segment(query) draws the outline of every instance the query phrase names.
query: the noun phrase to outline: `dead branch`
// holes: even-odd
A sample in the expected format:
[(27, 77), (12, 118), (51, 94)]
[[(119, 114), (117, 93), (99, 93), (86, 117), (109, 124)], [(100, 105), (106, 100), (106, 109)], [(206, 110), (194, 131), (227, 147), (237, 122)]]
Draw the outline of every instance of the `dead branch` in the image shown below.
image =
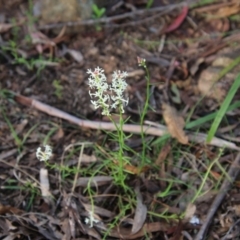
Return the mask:
[[(117, 129), (113, 123), (108, 123), (104, 122), (96, 121), (83, 120), (69, 114), (56, 108), (52, 107), (37, 100), (32, 99), (24, 96), (15, 94), (14, 99), (21, 104), (26, 106), (35, 108), (42, 112), (46, 113), (49, 115), (60, 118), (66, 120), (83, 128), (99, 129), (105, 130), (114, 131)], [(130, 124), (123, 124), (123, 131), (131, 133), (139, 134), (143, 131), (145, 134), (149, 135), (158, 136), (162, 136), (168, 132), (167, 127), (163, 125), (157, 124), (157, 127), (153, 127), (150, 125), (145, 125), (142, 127), (138, 125)], [(240, 148), (233, 143), (214, 137), (209, 144), (215, 146), (220, 147), (224, 147), (240, 151)], [(206, 142), (206, 138), (207, 138), (206, 134), (200, 133), (190, 133), (188, 135), (190, 140), (194, 142), (202, 143)]]
[[(130, 12), (115, 16), (109, 17), (105, 17), (98, 19), (91, 19), (83, 20), (72, 22), (58, 23), (48, 24), (43, 26), (39, 26), (38, 29), (43, 30), (45, 30), (57, 28), (62, 28), (65, 26), (71, 27), (74, 26), (93, 26), (97, 24), (105, 24), (105, 27), (118, 27), (123, 25), (117, 25), (109, 24), (114, 22), (115, 21), (122, 20), (128, 18), (133, 18), (137, 16), (150, 13), (163, 12), (161, 15), (178, 8), (186, 5), (186, 2), (184, 2), (177, 4), (173, 4), (165, 6), (162, 6), (150, 9), (142, 9)], [(197, 1), (191, 1), (192, 2), (190, 3), (195, 2)], [(142, 22), (141, 20), (140, 23)]]

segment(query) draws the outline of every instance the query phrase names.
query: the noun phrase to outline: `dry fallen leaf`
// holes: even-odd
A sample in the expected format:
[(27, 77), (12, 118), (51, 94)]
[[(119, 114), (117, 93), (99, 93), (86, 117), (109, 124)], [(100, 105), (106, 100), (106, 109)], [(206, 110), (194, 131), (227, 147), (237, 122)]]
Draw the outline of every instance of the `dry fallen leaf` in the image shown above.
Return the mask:
[(58, 141), (64, 137), (64, 133), (63, 128), (59, 127), (57, 131), (52, 138), (52, 140), (57, 141)]
[(139, 190), (140, 189), (136, 189), (137, 199), (137, 205), (136, 207), (134, 219), (131, 233), (134, 234), (135, 234), (142, 228), (144, 223), (146, 219), (147, 213), (147, 207), (142, 202), (142, 196)]
[(73, 49), (67, 49), (66, 52), (67, 53), (76, 61), (79, 63), (82, 63), (83, 61), (83, 56), (81, 52)]
[(239, 4), (235, 4), (237, 5), (228, 6), (220, 8), (218, 10), (214, 15), (214, 17), (222, 18), (224, 17), (228, 17), (232, 15), (236, 14), (240, 12), (240, 8)]
[(217, 100), (218, 102), (222, 102), (235, 79), (236, 79), (238, 73), (239, 73), (240, 69), (239, 64), (222, 76), (220, 73), (226, 68), (227, 68), (233, 64), (235, 60), (239, 55), (240, 51), (239, 47), (232, 47), (230, 48), (226, 48), (221, 51), (217, 54), (215, 59), (208, 68), (203, 71), (202, 72), (199, 77), (198, 84), (198, 89), (202, 96), (205, 96), (211, 99)]
[(165, 103), (162, 104), (163, 113), (163, 117), (166, 123), (168, 130), (172, 137), (176, 138), (179, 142), (183, 144), (187, 144), (188, 142), (188, 137), (183, 130), (185, 123), (183, 117), (182, 117), (177, 113), (176, 109), (169, 105)]
[(237, 204), (232, 207), (232, 208), (237, 216), (239, 217), (240, 215), (240, 205), (238, 204)]
[(194, 215), (196, 211), (196, 205), (195, 205), (191, 203), (190, 202), (187, 206), (185, 213), (184, 220), (185, 222), (189, 222), (190, 218), (191, 220)]
[(42, 196), (44, 199), (44, 201), (48, 204), (50, 204), (51, 203), (52, 195), (50, 192), (50, 187), (48, 175), (48, 171), (47, 169), (41, 168), (40, 171), (39, 176), (40, 174), (40, 187)]
[(209, 71), (203, 71), (200, 76), (200, 78), (198, 82), (198, 88), (200, 92), (203, 96), (211, 97), (219, 101), (222, 101), (224, 98), (226, 94), (226, 90), (220, 86), (222, 85), (218, 83), (217, 84), (216, 80), (219, 75), (219, 69), (213, 68), (207, 70)]
[(69, 221), (70, 232), (71, 238), (72, 236), (74, 240), (76, 236), (76, 222), (74, 216), (73, 211), (71, 208), (69, 211), (69, 217), (68, 221)]
[[(165, 165), (165, 161), (171, 150), (171, 146), (168, 142), (168, 144), (166, 144), (162, 147), (157, 159), (155, 162), (156, 165), (160, 167), (159, 171), (159, 175), (160, 179), (165, 179), (166, 177), (167, 171)], [(162, 180), (160, 180), (159, 183), (163, 190), (164, 189), (166, 188), (166, 181)]]
[(23, 211), (17, 208), (13, 207), (9, 205), (2, 205), (0, 202), (0, 215), (3, 215), (8, 213), (9, 214), (13, 214), (18, 215), (19, 213), (19, 215), (25, 212), (23, 212)]
[(150, 169), (150, 167), (146, 165), (142, 167), (136, 167), (132, 165), (128, 164), (125, 164), (124, 166), (124, 170), (129, 173), (132, 174), (139, 175), (137, 174), (143, 173)]
[(220, 215), (219, 218), (219, 222), (221, 226), (224, 230), (225, 231), (226, 231), (234, 224), (234, 220), (232, 215), (229, 213), (224, 213)]
[(157, 159), (156, 158), (155, 164), (158, 166), (162, 166), (162, 162), (163, 164), (166, 159), (171, 150), (171, 145), (169, 144), (165, 144), (161, 149)]

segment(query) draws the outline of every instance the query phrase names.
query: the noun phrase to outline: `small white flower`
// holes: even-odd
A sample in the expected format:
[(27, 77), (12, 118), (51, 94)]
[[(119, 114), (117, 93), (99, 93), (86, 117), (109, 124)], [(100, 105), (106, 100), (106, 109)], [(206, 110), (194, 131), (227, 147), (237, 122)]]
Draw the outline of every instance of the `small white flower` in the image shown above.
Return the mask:
[(137, 59), (139, 66), (146, 67), (146, 59), (139, 57), (137, 57)]
[(52, 154), (52, 149), (49, 145), (45, 145), (44, 147), (45, 149), (46, 150), (42, 151), (41, 147), (38, 147), (36, 153), (36, 157), (41, 161), (47, 161), (51, 158)]
[(91, 101), (95, 108), (96, 109), (100, 107), (104, 108), (103, 109), (102, 114), (105, 115), (110, 115), (109, 110), (109, 105), (108, 103), (110, 99), (110, 98), (108, 94), (107, 95), (108, 85), (105, 74), (104, 75), (104, 70), (98, 67), (93, 71), (90, 69), (88, 69), (87, 73), (90, 75), (88, 79), (88, 84), (93, 91), (95, 91), (93, 94), (90, 90), (89, 93), (89, 94), (91, 98), (95, 98), (97, 100), (91, 100)]
[(193, 216), (192, 217), (189, 221), (191, 224), (198, 225), (200, 224), (200, 219), (196, 216), (195, 215)]
[(97, 223), (101, 221), (95, 218), (94, 219), (94, 215), (92, 211), (89, 211), (89, 218), (85, 218), (85, 224), (86, 222), (87, 226), (88, 224), (91, 229), (93, 227), (93, 223)]

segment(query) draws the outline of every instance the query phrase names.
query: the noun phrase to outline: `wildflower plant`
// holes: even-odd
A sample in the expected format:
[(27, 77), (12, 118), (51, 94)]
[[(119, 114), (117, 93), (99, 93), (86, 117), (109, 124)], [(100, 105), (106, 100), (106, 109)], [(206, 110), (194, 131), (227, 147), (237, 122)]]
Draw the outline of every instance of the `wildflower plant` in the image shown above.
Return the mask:
[(112, 108), (119, 108), (120, 112), (124, 114), (124, 105), (128, 105), (128, 99), (126, 99), (123, 95), (127, 87), (127, 83), (126, 83), (125, 79), (128, 75), (127, 72), (115, 71), (112, 76), (112, 85), (107, 84), (107, 80), (103, 69), (102, 69), (98, 67), (93, 71), (90, 69), (86, 72), (91, 76), (87, 79), (89, 80), (88, 84), (89, 84), (91, 90), (89, 92), (91, 98), (95, 98), (97, 100), (91, 100), (91, 101), (95, 108), (96, 109), (100, 107), (103, 109), (102, 114), (103, 115), (111, 116), (110, 112)]
[(36, 152), (36, 156), (38, 160), (46, 162), (47, 161), (51, 158), (52, 154), (52, 149), (49, 145), (45, 145), (43, 146), (44, 150), (43, 151), (41, 147), (38, 147)]
[[(128, 98), (125, 98), (124, 93), (128, 85), (125, 80), (129, 73), (122, 71), (115, 71), (112, 75), (112, 83), (108, 85), (107, 79), (104, 73), (104, 70), (98, 67), (93, 71), (90, 69), (86, 72), (90, 75), (88, 79), (88, 84), (90, 88), (89, 94), (91, 98), (95, 98), (91, 101), (95, 108), (95, 109), (102, 108), (102, 115), (108, 116), (115, 126), (117, 131), (119, 146), (118, 156), (120, 172), (119, 170), (119, 179), (123, 185), (124, 179), (123, 169), (124, 165), (123, 155), (124, 143), (125, 136), (123, 132), (123, 125), (124, 123), (122, 114), (124, 113), (124, 108), (128, 103)], [(119, 124), (116, 123), (111, 116), (111, 112), (112, 108), (118, 110), (119, 114)]]

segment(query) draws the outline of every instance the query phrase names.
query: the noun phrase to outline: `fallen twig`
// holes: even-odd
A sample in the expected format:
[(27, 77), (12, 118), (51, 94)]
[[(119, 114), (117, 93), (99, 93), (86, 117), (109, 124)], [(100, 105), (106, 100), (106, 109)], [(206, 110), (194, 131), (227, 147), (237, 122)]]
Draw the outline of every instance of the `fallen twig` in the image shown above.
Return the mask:
[[(33, 107), (52, 116), (60, 118), (66, 120), (79, 126), (87, 128), (96, 129), (108, 130), (112, 131), (116, 130), (116, 126), (112, 123), (108, 123), (104, 122), (96, 121), (83, 120), (69, 114), (56, 108), (52, 107), (37, 100), (32, 99), (21, 95), (15, 95), (15, 100), (20, 103), (24, 105), (29, 107)], [(168, 132), (167, 127), (163, 125), (156, 124), (157, 127), (153, 127), (150, 125), (145, 125), (142, 127), (138, 125), (130, 124), (123, 124), (123, 131), (133, 133), (139, 134), (143, 131), (145, 134), (149, 135), (158, 136), (162, 136)], [(239, 150), (240, 152), (240, 148), (233, 143), (214, 137), (209, 144), (214, 146), (221, 147), (225, 147), (230, 149)], [(202, 143), (206, 142), (206, 135), (201, 133), (190, 133), (188, 135), (190, 140), (194, 142)]]
[[(123, 14), (110, 17), (105, 17), (98, 19), (94, 19), (82, 20), (73, 22), (57, 23), (50, 24), (37, 27), (41, 30), (44, 30), (56, 28), (61, 28), (65, 26), (87, 26), (99, 24), (106, 24), (106, 27), (123, 26), (121, 25), (111, 25), (108, 23), (113, 23), (114, 21), (121, 20), (128, 18), (132, 18), (136, 16), (142, 15), (148, 13), (160, 12), (167, 13), (171, 11), (180, 7), (186, 6), (186, 2), (181, 2), (183, 3), (174, 4), (163, 6), (158, 7), (150, 9), (142, 9), (130, 12), (125, 13)], [(193, 3), (198, 1), (189, 1)]]
[(213, 221), (214, 214), (215, 214), (219, 206), (223, 200), (225, 196), (229, 190), (232, 184), (235, 180), (240, 171), (239, 165), (240, 161), (240, 154), (239, 152), (235, 159), (232, 163), (229, 169), (228, 174), (229, 178), (233, 181), (230, 182), (228, 178), (225, 179), (222, 185), (218, 194), (214, 200), (212, 204), (204, 221), (204, 222), (194, 240), (200, 240), (204, 239), (204, 237), (210, 225)]

